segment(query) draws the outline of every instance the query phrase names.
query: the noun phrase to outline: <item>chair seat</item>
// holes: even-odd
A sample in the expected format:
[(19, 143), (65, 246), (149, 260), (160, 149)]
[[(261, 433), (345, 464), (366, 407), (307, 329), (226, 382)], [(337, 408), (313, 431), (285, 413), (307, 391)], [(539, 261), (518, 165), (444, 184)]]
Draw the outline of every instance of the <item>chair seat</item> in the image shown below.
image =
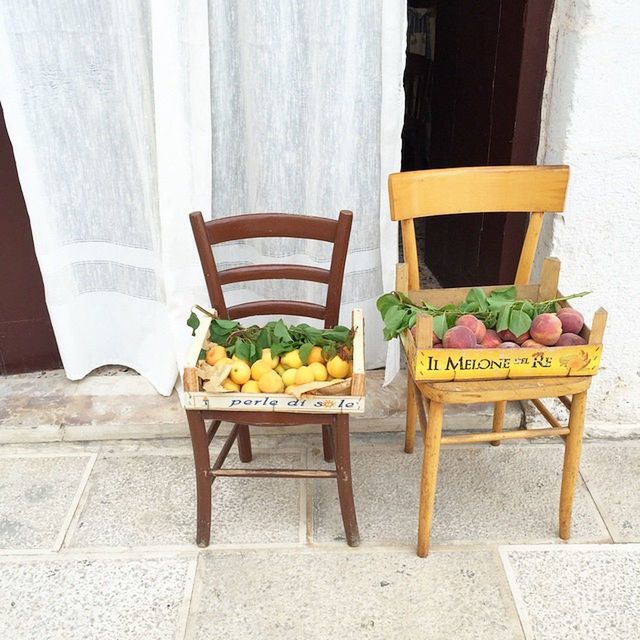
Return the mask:
[(448, 404), (466, 404), (533, 399), (571, 395), (582, 392), (588, 389), (592, 378), (588, 376), (579, 377), (563, 377), (476, 381), (426, 382), (417, 382), (418, 387), (424, 397), (432, 401)]

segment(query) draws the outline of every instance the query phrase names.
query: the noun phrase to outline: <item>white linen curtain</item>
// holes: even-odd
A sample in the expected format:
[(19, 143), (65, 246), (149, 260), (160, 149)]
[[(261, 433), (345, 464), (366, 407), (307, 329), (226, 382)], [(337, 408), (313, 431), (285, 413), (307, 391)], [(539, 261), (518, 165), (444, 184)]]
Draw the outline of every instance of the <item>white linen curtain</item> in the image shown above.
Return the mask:
[[(68, 377), (76, 380), (103, 363), (127, 364), (148, 378), (162, 394), (170, 393), (190, 334), (184, 323), (193, 302), (206, 303), (207, 297), (187, 217), (190, 210), (202, 210), (207, 218), (253, 211), (282, 211), (335, 217), (343, 207), (355, 213), (343, 295), (342, 322), (349, 322), (349, 310), (356, 305), (365, 309), (368, 366), (382, 366), (386, 352), (374, 299), (392, 286), (398, 236), (388, 217), (386, 177), (399, 166), (406, 7), (391, 0), (310, 1), (292, 0), (162, 0), (132, 3), (122, 0), (88, 3), (77, 0), (5, 0), (0, 7), (0, 32), (3, 75), (0, 94), (28, 208), (52, 321)], [(327, 266), (328, 248), (317, 242), (260, 240), (223, 247), (219, 260), (224, 266), (253, 262), (298, 262)], [(230, 290), (231, 301), (286, 296), (308, 299), (323, 292), (320, 286), (288, 282)]]

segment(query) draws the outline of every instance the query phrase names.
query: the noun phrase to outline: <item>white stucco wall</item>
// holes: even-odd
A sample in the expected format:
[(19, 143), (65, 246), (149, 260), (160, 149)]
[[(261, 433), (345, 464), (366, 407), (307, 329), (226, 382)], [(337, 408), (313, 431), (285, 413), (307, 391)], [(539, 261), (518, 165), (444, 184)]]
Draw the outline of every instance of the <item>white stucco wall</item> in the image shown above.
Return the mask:
[(640, 70), (640, 0), (557, 0), (552, 28), (539, 160), (546, 164), (565, 163), (571, 166), (571, 178), (564, 219), (557, 217), (544, 229), (539, 256), (552, 255), (562, 260), (560, 289), (567, 293), (588, 289), (594, 292), (574, 305), (591, 315), (599, 305), (605, 307), (609, 314), (601, 371), (594, 381), (589, 397), (588, 429), (595, 434), (600, 429), (622, 435), (640, 432)]

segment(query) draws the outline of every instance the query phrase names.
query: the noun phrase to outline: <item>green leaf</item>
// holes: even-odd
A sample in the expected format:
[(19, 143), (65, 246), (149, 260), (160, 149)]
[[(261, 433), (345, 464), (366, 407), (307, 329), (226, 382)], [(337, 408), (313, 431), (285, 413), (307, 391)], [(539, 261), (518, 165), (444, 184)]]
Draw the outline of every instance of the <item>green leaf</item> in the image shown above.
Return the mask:
[(203, 348), (202, 350), (201, 348), (200, 353), (198, 357), (198, 360), (204, 360), (206, 357), (206, 352)]
[(440, 315), (433, 318), (433, 331), (441, 340), (448, 327), (447, 318), (445, 313)]
[(505, 330), (509, 328), (509, 319), (512, 308), (512, 303), (505, 303), (502, 307), (499, 313), (496, 325), (496, 330), (501, 331)]
[(475, 306), (478, 310), (483, 311), (488, 308), (488, 300), (486, 295), (483, 289), (477, 287), (473, 287), (468, 293), (465, 301), (468, 305)]
[(385, 315), (389, 308), (393, 306), (398, 306), (399, 302), (396, 296), (390, 292), (379, 297), (376, 302), (376, 306), (382, 317)]
[(299, 356), (303, 364), (307, 366), (309, 356), (314, 345), (310, 343), (305, 343), (300, 346), (299, 352)]
[(522, 310), (512, 309), (508, 321), (508, 329), (516, 336), (521, 336), (529, 330), (532, 321), (529, 315)]
[(197, 315), (193, 312), (192, 311), (186, 323), (192, 330), (192, 336), (195, 336), (196, 329), (198, 328), (200, 324), (200, 320)]
[(287, 341), (291, 341), (291, 336), (284, 322), (280, 318), (274, 326), (273, 331), (274, 336), (283, 340)]
[(251, 347), (253, 346), (255, 352), (255, 347), (246, 341), (241, 338), (237, 338), (235, 342), (235, 355), (239, 358), (246, 361), (251, 361)]

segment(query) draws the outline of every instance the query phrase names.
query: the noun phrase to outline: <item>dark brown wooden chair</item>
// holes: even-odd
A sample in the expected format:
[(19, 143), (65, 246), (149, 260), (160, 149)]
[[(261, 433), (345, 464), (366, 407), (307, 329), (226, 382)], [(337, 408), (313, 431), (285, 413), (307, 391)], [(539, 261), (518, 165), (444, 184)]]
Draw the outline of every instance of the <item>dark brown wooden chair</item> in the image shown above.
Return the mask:
[[(200, 212), (190, 213), (190, 219), (211, 303), (221, 318), (234, 319), (260, 315), (295, 315), (323, 320), (326, 329), (338, 323), (344, 271), (352, 221), (352, 212), (341, 210), (338, 220), (291, 214), (243, 214), (205, 222)], [(197, 545), (208, 547), (210, 536), (212, 482), (218, 477), (336, 478), (340, 505), (347, 541), (351, 547), (360, 544), (352, 487), (349, 438), (349, 414), (327, 414), (206, 410), (186, 410), (195, 460), (197, 495)], [(237, 440), (240, 461), (251, 462), (252, 456), (249, 425), (265, 427), (297, 425), (322, 424), (324, 460), (335, 461), (336, 470), (284, 469), (221, 469), (233, 443)], [(329, 269), (298, 265), (282, 264), (237, 267), (218, 271), (211, 245), (255, 237), (303, 238), (333, 243), (333, 250)], [(327, 296), (323, 305), (300, 301), (280, 300), (259, 301), (227, 307), (222, 287), (231, 283), (266, 279), (286, 279), (319, 282), (327, 285)], [(235, 424), (212, 467), (210, 460), (209, 446), (222, 421)], [(204, 426), (207, 419), (213, 420), (208, 429)]]

